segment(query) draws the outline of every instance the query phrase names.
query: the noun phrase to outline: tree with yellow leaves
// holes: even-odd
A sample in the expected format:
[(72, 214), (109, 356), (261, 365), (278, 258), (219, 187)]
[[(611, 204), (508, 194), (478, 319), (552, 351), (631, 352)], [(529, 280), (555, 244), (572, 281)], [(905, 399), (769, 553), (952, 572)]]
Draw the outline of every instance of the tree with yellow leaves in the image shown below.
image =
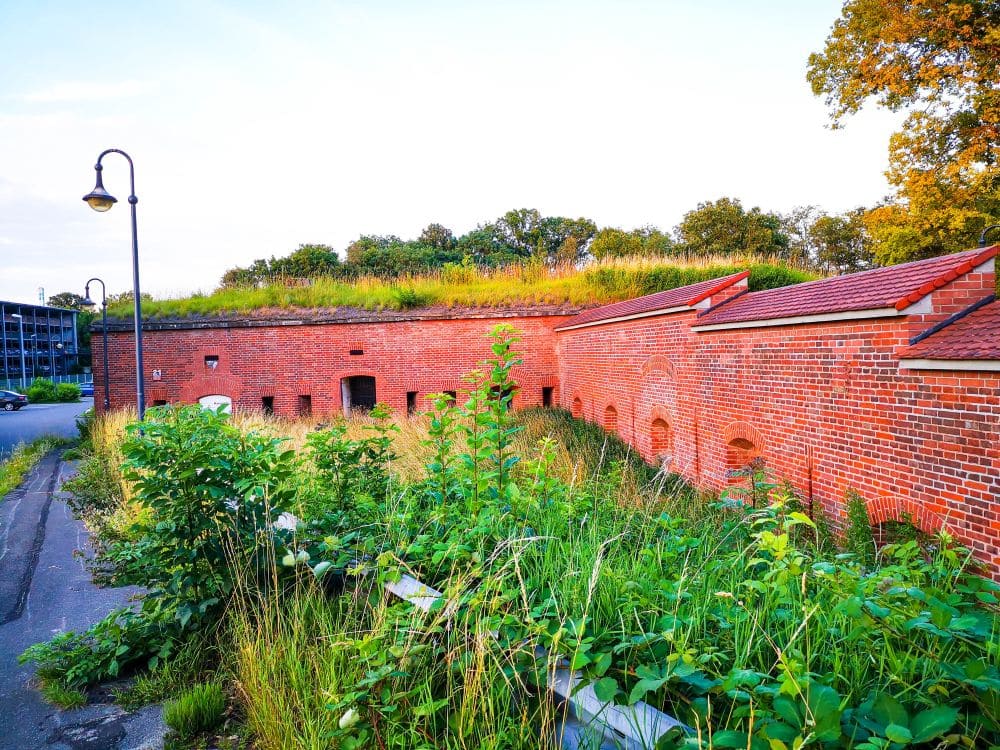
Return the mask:
[(825, 96), (835, 128), (870, 101), (894, 111), (909, 111), (902, 130), (891, 137), (889, 179), (896, 190), (895, 200), (870, 210), (865, 218), (877, 262), (884, 264), (927, 257), (970, 247), (983, 226), (1000, 219), (1000, 2), (987, 0), (847, 0), (821, 52), (810, 55), (808, 77), (815, 94)]

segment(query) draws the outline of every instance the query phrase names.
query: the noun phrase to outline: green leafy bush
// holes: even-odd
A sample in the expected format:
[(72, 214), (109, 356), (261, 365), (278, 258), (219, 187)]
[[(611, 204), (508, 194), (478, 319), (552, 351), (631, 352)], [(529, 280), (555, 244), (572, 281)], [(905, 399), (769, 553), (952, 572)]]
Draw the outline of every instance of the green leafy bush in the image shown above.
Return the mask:
[(78, 384), (72, 383), (59, 383), (55, 389), (55, 400), (59, 402), (72, 402), (79, 401), (81, 394), (81, 390)]
[(289, 497), (287, 483), (292, 473), (291, 453), (282, 449), (280, 440), (256, 434), (242, 434), (228, 423), (225, 413), (191, 407), (150, 409), (144, 423), (131, 425), (121, 450), (125, 458), (124, 476), (133, 486), (137, 499), (148, 508), (157, 522), (144, 527), (138, 540), (110, 544), (103, 557), (120, 568), (119, 582), (148, 587), (140, 611), (117, 610), (82, 634), (67, 633), (28, 649), (22, 656), (70, 686), (86, 685), (118, 675), (123, 666), (144, 660), (153, 668), (191, 633), (217, 620), (238, 577), (243, 576), (266, 583), (271, 577), (265, 574), (276, 545), (289, 533), (274, 529), (273, 522), (284, 510)]
[(47, 378), (35, 378), (27, 390), (27, 395), (30, 402), (36, 403), (74, 402), (79, 400), (81, 395), (79, 385), (72, 383), (61, 383), (57, 385)]
[(215, 728), (221, 724), (226, 706), (225, 695), (220, 685), (216, 683), (205, 683), (196, 685), (184, 691), (175, 699), (165, 704), (163, 711), (164, 722), (182, 738), (191, 739), (202, 733)]
[(52, 403), (57, 401), (56, 386), (51, 380), (44, 378), (35, 378), (27, 390), (26, 395), (31, 403)]

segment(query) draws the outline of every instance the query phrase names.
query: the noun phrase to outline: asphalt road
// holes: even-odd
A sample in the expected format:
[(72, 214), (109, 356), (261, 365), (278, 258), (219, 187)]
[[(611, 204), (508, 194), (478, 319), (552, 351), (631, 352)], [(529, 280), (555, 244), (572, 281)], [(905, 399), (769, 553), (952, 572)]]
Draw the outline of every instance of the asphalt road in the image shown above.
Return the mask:
[(0, 456), (6, 455), (14, 446), (21, 442), (29, 442), (39, 437), (50, 435), (73, 438), (78, 436), (75, 420), (77, 416), (93, 406), (93, 397), (87, 397), (76, 403), (52, 404), (30, 404), (17, 411), (9, 412), (0, 410)]
[(26, 750), (33, 747), (49, 750), (150, 750), (162, 748), (165, 730), (159, 706), (147, 707), (134, 714), (127, 713), (98, 691), (84, 708), (63, 712), (46, 703), (37, 692), (34, 664), (19, 664), (16, 657), (30, 645), (70, 630), (80, 632), (141, 592), (136, 588), (97, 588), (93, 583), (85, 560), (90, 548), (86, 527), (74, 518), (58, 488), (73, 470), (50, 452), (31, 473), (23, 484), (0, 501), (0, 707), (0, 750)]

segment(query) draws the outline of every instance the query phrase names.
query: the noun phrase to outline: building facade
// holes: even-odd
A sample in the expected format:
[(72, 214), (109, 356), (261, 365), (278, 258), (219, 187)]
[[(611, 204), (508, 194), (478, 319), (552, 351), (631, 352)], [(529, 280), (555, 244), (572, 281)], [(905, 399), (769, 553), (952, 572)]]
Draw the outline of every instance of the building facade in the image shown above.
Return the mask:
[(46, 306), (0, 301), (0, 319), (2, 323), (2, 337), (0, 379), (11, 381), (23, 378), (28, 384), (35, 377), (45, 377), (68, 374), (78, 366), (77, 311), (73, 310)]
[[(282, 415), (346, 413), (379, 400), (399, 411), (425, 408), (426, 393), (463, 390), (463, 376), (489, 355), (488, 330), (503, 321), (522, 331), (515, 406), (559, 405), (618, 434), (649, 460), (715, 491), (732, 484), (734, 472), (759, 459), (837, 527), (844, 528), (846, 497), (854, 492), (865, 500), (873, 523), (909, 518), (927, 530), (946, 527), (996, 576), (1000, 576), (1000, 303), (995, 300), (995, 247), (761, 292), (749, 292), (745, 272), (575, 314), (560, 310), (480, 311), (410, 314), (338, 314), (281, 320), (253, 318), (149, 322), (146, 326), (147, 402), (223, 402)], [(134, 392), (132, 337), (125, 323), (116, 323), (110, 339), (113, 405), (129, 404)]]

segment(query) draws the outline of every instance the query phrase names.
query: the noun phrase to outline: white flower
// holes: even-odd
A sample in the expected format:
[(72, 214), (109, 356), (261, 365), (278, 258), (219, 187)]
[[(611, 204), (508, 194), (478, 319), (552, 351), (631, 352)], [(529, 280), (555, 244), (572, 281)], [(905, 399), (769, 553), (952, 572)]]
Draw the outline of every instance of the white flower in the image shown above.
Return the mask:
[(350, 708), (343, 714), (338, 723), (339, 729), (347, 729), (355, 724), (360, 720), (360, 716), (356, 709)]

